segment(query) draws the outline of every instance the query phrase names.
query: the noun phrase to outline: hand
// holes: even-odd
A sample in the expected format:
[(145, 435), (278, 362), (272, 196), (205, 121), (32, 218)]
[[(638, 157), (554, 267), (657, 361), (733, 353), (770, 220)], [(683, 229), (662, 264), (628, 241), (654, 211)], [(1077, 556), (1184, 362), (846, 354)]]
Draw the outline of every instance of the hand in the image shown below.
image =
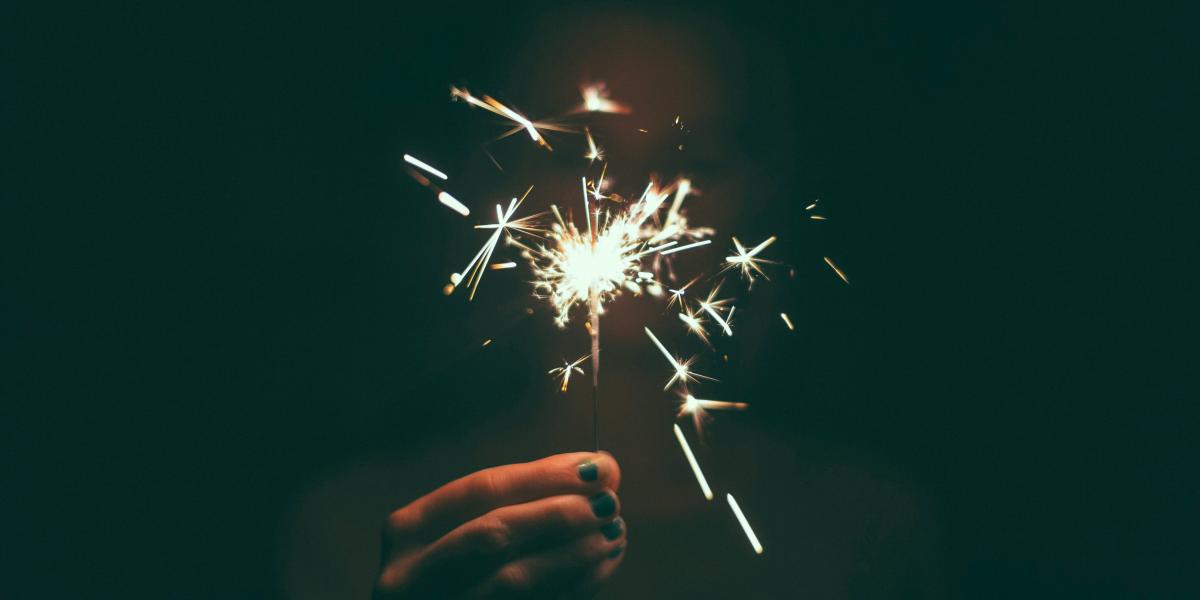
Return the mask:
[(533, 462), (484, 469), (452, 482), (391, 513), (385, 526), (382, 565), (375, 589), (376, 599), (439, 598), (487, 598), (517, 596), (553, 597), (588, 593), (611, 575), (621, 561), (626, 544), (624, 522), (619, 516), (619, 502), (615, 493), (620, 483), (620, 470), (614, 458), (606, 453), (569, 453), (549, 457)]

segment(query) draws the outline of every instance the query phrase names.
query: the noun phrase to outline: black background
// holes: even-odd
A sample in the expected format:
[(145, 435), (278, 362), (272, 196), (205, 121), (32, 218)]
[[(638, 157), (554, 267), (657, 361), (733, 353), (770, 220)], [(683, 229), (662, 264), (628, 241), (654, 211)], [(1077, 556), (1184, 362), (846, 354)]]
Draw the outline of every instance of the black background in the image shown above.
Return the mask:
[[(695, 156), (646, 168), (689, 169), (728, 205), (709, 214), (748, 240), (781, 234), (775, 256), (798, 268), (764, 295), (792, 312), (804, 339), (782, 336), (775, 321), (743, 355), (755, 357), (729, 386), (756, 403), (754, 416), (733, 425), (837, 456), (909, 489), (938, 528), (946, 588), (955, 596), (1171, 596), (1187, 588), (1197, 567), (1194, 350), (1194, 234), (1185, 214), (1200, 195), (1180, 174), (1194, 163), (1185, 112), (1195, 105), (1195, 15), (1171, 8), (935, 5), (718, 6), (587, 3), (569, 6), (314, 6), (165, 8), (152, 3), (117, 10), (88, 5), (7, 10), (5, 176), (2, 304), (7, 505), (32, 509), (5, 519), (5, 550), (31, 587), (19, 596), (269, 596), (279, 593), (289, 511), (316, 480), (370, 457), (405, 454), (527, 406), (518, 391), (545, 388), (534, 367), (558, 357), (528, 342), (557, 343), (544, 315), (531, 338), (482, 330), (460, 298), (443, 299), (440, 287), (478, 239), (401, 172), (399, 155), (410, 151), (456, 173), (480, 173), (474, 197), (484, 208), (490, 167), (477, 145), (496, 131), (484, 116), (448, 102), (447, 86), (464, 83), (539, 115), (562, 110), (584, 78), (607, 79), (617, 98), (648, 108), (632, 122), (651, 129), (682, 113), (694, 132)], [(494, 146), (512, 166), (533, 163), (543, 156), (519, 136)], [(759, 594), (789, 596), (788, 581), (755, 581)], [(808, 222), (802, 207), (817, 197), (832, 220)], [(819, 261), (833, 255), (852, 279), (845, 287)], [(494, 300), (524, 289), (492, 275)], [(644, 164), (635, 137), (612, 137)], [(498, 337), (493, 356), (474, 348), (483, 337)], [(761, 496), (802, 493), (767, 482)], [(500, 196), (524, 189), (513, 176)]]

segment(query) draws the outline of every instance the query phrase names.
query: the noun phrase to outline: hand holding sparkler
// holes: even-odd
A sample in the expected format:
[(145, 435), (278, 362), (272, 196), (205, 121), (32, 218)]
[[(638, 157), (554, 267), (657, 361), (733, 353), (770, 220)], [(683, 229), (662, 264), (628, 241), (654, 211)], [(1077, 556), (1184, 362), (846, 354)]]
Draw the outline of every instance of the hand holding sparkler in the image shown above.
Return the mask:
[(607, 579), (620, 563), (626, 543), (624, 522), (619, 516), (619, 504), (615, 492), (620, 486), (620, 468), (610, 454), (572, 453), (553, 456), (532, 462), (486, 469), (458, 479), (390, 514), (385, 528), (383, 560), (375, 591), (375, 598), (482, 598), (518, 596), (555, 597), (589, 590)]

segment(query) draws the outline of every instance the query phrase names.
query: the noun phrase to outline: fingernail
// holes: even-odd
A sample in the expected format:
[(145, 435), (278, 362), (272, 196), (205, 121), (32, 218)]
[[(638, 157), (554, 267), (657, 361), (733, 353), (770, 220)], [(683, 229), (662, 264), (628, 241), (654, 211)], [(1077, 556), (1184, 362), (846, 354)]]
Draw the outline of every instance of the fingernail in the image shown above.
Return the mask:
[(622, 517), (617, 517), (616, 519), (602, 526), (601, 531), (604, 536), (607, 540), (614, 540), (620, 536), (624, 529), (624, 523)]
[(581, 480), (588, 482), (595, 481), (598, 477), (598, 465), (590, 461), (582, 463), (578, 466), (578, 473)]
[(603, 492), (592, 497), (589, 502), (594, 513), (597, 517), (603, 518), (612, 514), (615, 510), (616, 506), (615, 500), (608, 492)]
[(616, 558), (622, 554), (627, 545), (627, 542), (622, 542), (608, 554), (608, 559), (612, 559)]

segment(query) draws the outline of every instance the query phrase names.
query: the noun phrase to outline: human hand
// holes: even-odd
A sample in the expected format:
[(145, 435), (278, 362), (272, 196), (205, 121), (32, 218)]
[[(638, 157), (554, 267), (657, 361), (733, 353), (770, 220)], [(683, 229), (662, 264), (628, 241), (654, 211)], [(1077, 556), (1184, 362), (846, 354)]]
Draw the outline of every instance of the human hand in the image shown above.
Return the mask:
[(489, 598), (519, 596), (549, 597), (587, 595), (612, 574), (623, 558), (625, 527), (616, 493), (620, 483), (620, 467), (608, 453), (567, 453), (531, 462), (484, 469), (452, 482), (391, 513), (385, 526), (382, 563), (375, 589), (375, 599), (442, 598)]

